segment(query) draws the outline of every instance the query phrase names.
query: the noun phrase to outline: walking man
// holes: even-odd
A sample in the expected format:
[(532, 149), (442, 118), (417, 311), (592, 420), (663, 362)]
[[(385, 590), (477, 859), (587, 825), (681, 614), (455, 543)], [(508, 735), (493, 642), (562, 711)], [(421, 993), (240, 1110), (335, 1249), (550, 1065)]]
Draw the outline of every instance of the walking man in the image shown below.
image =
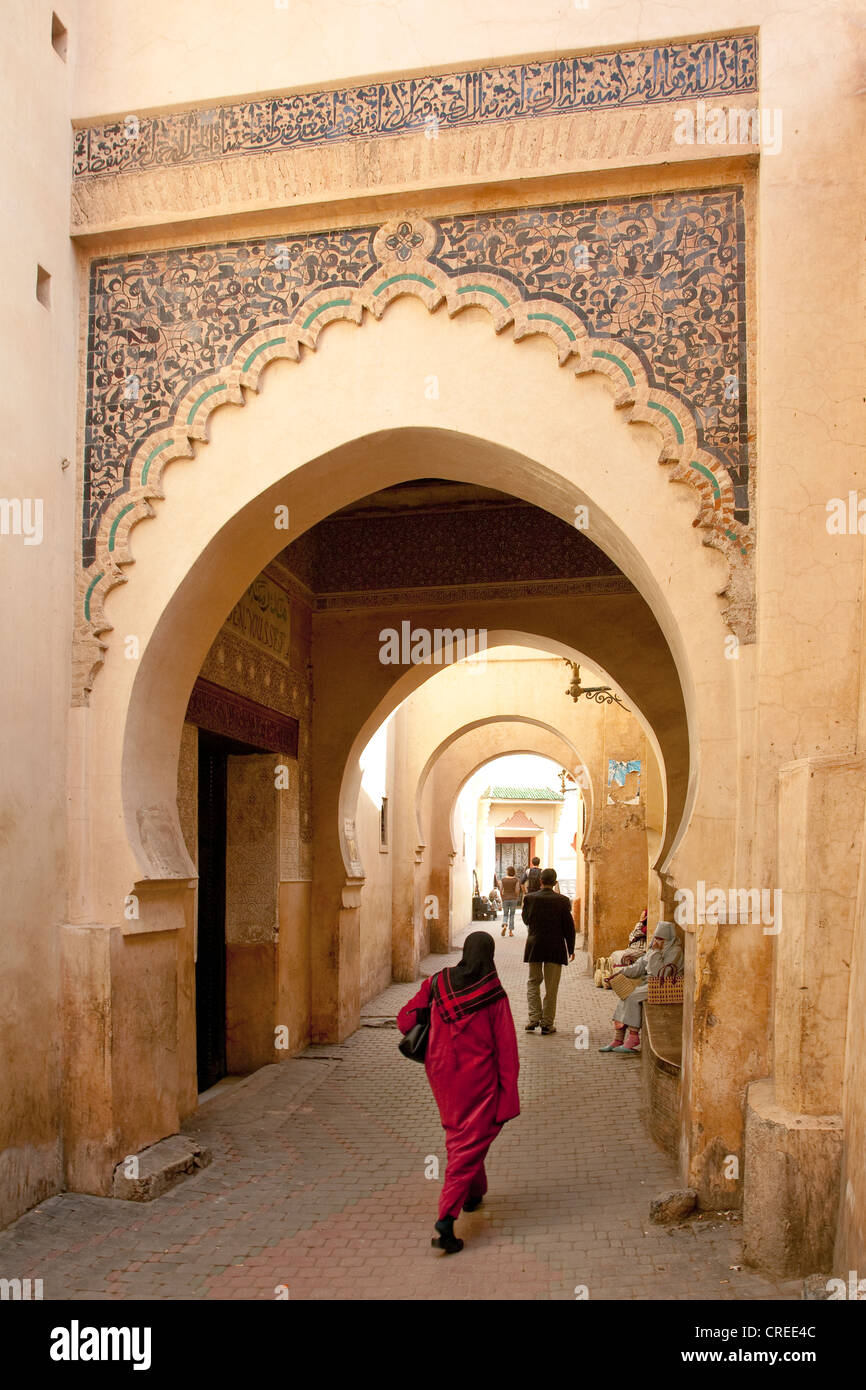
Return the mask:
[(539, 891), (541, 887), (540, 857), (534, 856), (529, 867), (523, 874), (520, 881), (523, 888), (524, 894), (527, 894)]
[[(531, 1032), (540, 1026), (542, 1035), (554, 1033), (556, 1004), (562, 966), (574, 959), (575, 931), (569, 899), (555, 889), (557, 876), (555, 870), (548, 868), (541, 871), (541, 889), (524, 897), (523, 919), (529, 931), (524, 960), (530, 966), (527, 991), (529, 1020), (524, 1031)], [(542, 1005), (541, 989), (542, 980), (546, 989)]]
[(520, 882), (516, 874), (514, 866), (510, 866), (501, 882), (501, 894), (504, 914), (501, 935), (505, 935), (507, 929), (510, 936), (514, 936), (514, 922), (516, 909), (522, 892)]

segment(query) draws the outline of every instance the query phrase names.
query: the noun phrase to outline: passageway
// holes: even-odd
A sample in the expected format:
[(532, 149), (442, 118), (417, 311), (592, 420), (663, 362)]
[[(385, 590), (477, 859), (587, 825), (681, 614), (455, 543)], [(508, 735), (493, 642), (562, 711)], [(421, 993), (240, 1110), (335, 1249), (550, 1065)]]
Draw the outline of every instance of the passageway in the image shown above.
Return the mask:
[[(284, 1285), (291, 1299), (574, 1299), (576, 1286), (585, 1286), (590, 1299), (797, 1299), (801, 1281), (778, 1285), (740, 1267), (737, 1218), (704, 1216), (675, 1229), (651, 1225), (647, 1216), (652, 1196), (678, 1185), (674, 1164), (651, 1143), (641, 1122), (640, 1061), (597, 1053), (608, 1032), (613, 998), (593, 987), (580, 952), (562, 979), (555, 1036), (525, 1035), (523, 937), (519, 916), (516, 939), (502, 939), (493, 923), (499, 971), (512, 1001), (520, 1048), (522, 1113), (495, 1142), (488, 1165), (491, 1192), (482, 1210), (457, 1222), (466, 1246), (459, 1256), (445, 1257), (429, 1249), (438, 1183), (424, 1176), (431, 1154), (444, 1166), (443, 1136), (423, 1070), (398, 1056), (394, 1027), (383, 1026), (418, 986), (396, 983), (365, 1006), (361, 1028), (340, 1045), (313, 1047), (297, 1058), (264, 1068), (203, 1105), (186, 1128), (212, 1149), (213, 1164), (147, 1206), (76, 1194), (55, 1197), (25, 1215), (0, 1236), (0, 1272), (43, 1278), (45, 1299), (273, 1299)], [(574, 1027), (589, 1024), (590, 1050), (574, 1048)], [(425, 973), (457, 957), (427, 957)]]

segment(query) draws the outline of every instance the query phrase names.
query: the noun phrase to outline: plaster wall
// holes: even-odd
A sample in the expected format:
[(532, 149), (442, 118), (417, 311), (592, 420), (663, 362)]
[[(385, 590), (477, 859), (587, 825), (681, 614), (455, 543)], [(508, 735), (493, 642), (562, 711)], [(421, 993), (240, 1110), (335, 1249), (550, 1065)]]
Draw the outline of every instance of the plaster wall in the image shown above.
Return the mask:
[[(453, 836), (449, 826), (442, 829), (440, 842), (446, 846), (452, 841), (456, 847), (448, 887), (451, 895), (444, 900), (450, 904), (446, 918), (440, 901), (441, 922), (440, 940), (447, 940), (449, 947), (455, 927), (472, 920), (472, 886), (471, 870), (476, 860), (476, 830), (475, 819), (472, 809), (458, 804), (455, 815)], [(429, 805), (436, 791), (441, 775), (438, 762), (432, 770), (430, 782), (424, 793), (425, 802)], [(444, 933), (447, 920), (447, 938)]]
[[(392, 973), (391, 943), (394, 851), (392, 844), (394, 817), (408, 812), (396, 803), (394, 792), (394, 772), (396, 732), (393, 720), (375, 736), (375, 775), (363, 774), (355, 823), (359, 848), (366, 871), (359, 918), (360, 944), (360, 999), (362, 1006), (391, 983)], [(383, 795), (388, 803), (388, 844), (384, 848), (380, 842), (380, 812)]]
[(866, 1139), (866, 1109), (863, 1099), (866, 1094), (866, 957), (866, 853), (866, 839), (861, 838), (860, 871), (854, 917), (850, 988), (847, 1013), (847, 1040), (842, 1108), (843, 1132), (844, 1136), (840, 1181), (841, 1200), (833, 1271), (862, 1268), (866, 1239), (866, 1168), (862, 1161)]
[[(496, 6), (483, 0), (468, 10), (454, 0), (445, 0), (433, 11), (420, 0), (412, 0), (397, 13), (364, 2), (342, 13), (342, 24), (327, 22), (327, 45), (322, 44), (327, 8), (315, 15), (295, 6), (266, 5), (248, 11), (242, 27), (232, 6), (189, 0), (179, 9), (162, 0), (156, 0), (147, 13), (131, 13), (127, 24), (109, 0), (91, 0), (81, 17), (81, 56), (76, 70), (75, 111), (83, 118), (253, 93), (335, 85), (344, 78), (488, 62), (492, 54), (541, 53), (650, 40), (671, 30), (670, 15), (656, 2), (638, 16), (613, 11), (564, 9), (553, 0), (544, 0), (530, 11), (514, 0)], [(702, 5), (696, 33), (751, 26), (773, 8), (724, 1)]]
[[(62, 60), (51, 44), (51, 4), (38, 0), (13, 0), (4, 13), (4, 76), (0, 88), (4, 206), (0, 235), (3, 273), (0, 282), (5, 425), (0, 453), (0, 497), (29, 510), (30, 537), (24, 531), (28, 510), (4, 520), (0, 551), (3, 585), (3, 620), (0, 626), (0, 668), (3, 672), (3, 718), (0, 727), (0, 848), (3, 888), (0, 906), (0, 977), (4, 988), (0, 1016), (0, 1226), (57, 1190), (60, 1184), (60, 926), (66, 919), (66, 825), (70, 618), (75, 520), (77, 263), (68, 235), (69, 143), (75, 47)], [(50, 274), (49, 303), (37, 300), (37, 266)], [(72, 783), (80, 777), (80, 767), (72, 762)], [(79, 7), (73, 0), (68, 9), (73, 20)]]

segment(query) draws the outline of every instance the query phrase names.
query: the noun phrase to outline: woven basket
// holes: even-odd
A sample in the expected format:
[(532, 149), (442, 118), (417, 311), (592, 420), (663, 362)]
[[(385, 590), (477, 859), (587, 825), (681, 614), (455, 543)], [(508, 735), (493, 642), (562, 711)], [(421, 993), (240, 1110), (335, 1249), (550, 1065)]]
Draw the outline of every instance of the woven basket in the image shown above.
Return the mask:
[(681, 976), (675, 979), (654, 977), (649, 977), (647, 1004), (683, 1004), (683, 977)]
[(610, 983), (610, 987), (615, 994), (621, 999), (625, 999), (637, 988), (645, 982), (638, 978), (627, 977), (620, 972), (614, 975)]

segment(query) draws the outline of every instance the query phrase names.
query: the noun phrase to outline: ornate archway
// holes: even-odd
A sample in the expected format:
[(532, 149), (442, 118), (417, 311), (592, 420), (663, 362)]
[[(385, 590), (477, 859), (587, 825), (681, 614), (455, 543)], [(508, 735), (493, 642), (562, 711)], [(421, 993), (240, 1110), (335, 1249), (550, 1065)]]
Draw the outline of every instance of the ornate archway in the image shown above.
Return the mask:
[[(288, 541), (354, 498), (419, 475), (474, 481), (515, 494), (572, 523), (578, 506), (590, 507), (592, 537), (612, 555), (628, 579), (537, 602), (530, 591), (478, 605), (474, 620), (510, 640), (526, 630), (596, 662), (644, 712), (662, 744), (678, 742), (680, 753), (664, 762), (681, 767), (679, 841), (667, 848), (672, 873), (677, 859), (690, 871), (687, 829), (696, 806), (719, 808), (717, 771), (736, 742), (719, 591), (727, 565), (695, 532), (692, 493), (666, 487), (655, 430), (610, 413), (610, 385), (596, 372), (574, 380), (551, 371), (548, 343), (533, 337), (516, 352), (474, 307), (451, 321), (405, 297), (361, 336), (353, 325), (336, 323), (321, 341), (314, 363), (274, 362), (247, 409), (213, 414), (208, 443), (163, 477), (167, 501), (158, 520), (135, 527), (135, 580), (110, 592), (105, 613), (119, 635), (135, 634), (142, 655), (127, 661), (114, 641), (87, 705), (75, 711), (82, 772), (71, 825), (74, 874), (68, 950), (84, 950), (84, 928), (116, 934), (122, 944), (115, 963), (135, 996), (135, 956), (168, 986), (177, 969), (176, 931), (190, 914), (193, 870), (178, 828), (176, 801), (177, 747), (190, 689), (216, 633), (239, 594)], [(353, 961), (360, 882), (346, 875), (345, 843), (337, 839), (343, 770), (382, 717), (383, 701), (400, 698), (394, 672), (377, 661), (378, 614), (348, 619), (326, 610), (316, 616), (318, 732), (312, 737), (316, 776), (310, 832), (317, 844), (311, 936), (315, 1037), (343, 1036), (355, 1026), (359, 1006)], [(151, 1072), (139, 1067), (141, 1084), (161, 1097), (136, 1140), (176, 1127), (176, 1099), (157, 1054)], [(425, 614), (430, 625), (453, 626), (453, 610), (445, 597)], [(724, 862), (730, 848), (726, 830), (712, 840), (713, 862)], [(353, 640), (355, 690), (346, 691), (347, 632)], [(127, 924), (122, 907), (133, 890), (140, 900), (140, 918)], [(276, 508), (291, 514), (291, 535), (273, 528)], [(81, 1161), (89, 1173), (99, 1158), (84, 1136)], [(424, 380), (437, 376), (439, 400), (424, 397)], [(118, 1114), (113, 1133), (128, 1133), (129, 1120)], [(128, 1043), (120, 1031), (113, 1044), (123, 1053)]]
[[(368, 313), (379, 319), (397, 298), (414, 294), (433, 312), (444, 302), (451, 317), (476, 304), (488, 311), (497, 334), (510, 326), (515, 342), (540, 333), (553, 342), (560, 366), (605, 376), (613, 385), (613, 402), (631, 421), (652, 424), (663, 437), (658, 461), (670, 466), (669, 478), (696, 489), (705, 544), (719, 548), (729, 561), (727, 618), (735, 634), (753, 640), (748, 451), (739, 423), (746, 410), (746, 364), (741, 360), (745, 307), (738, 269), (744, 222), (739, 189), (556, 206), (468, 218), (402, 218), (374, 228), (174, 250), (92, 263), (87, 437), (83, 479), (82, 568), (79, 575), (74, 698), (85, 699), (102, 659), (106, 596), (132, 561), (129, 534), (163, 496), (162, 477), (168, 463), (192, 456), (194, 441), (207, 441), (209, 416), (225, 403), (244, 404), (246, 390), (257, 391), (268, 363), (316, 350), (324, 328), (339, 319), (361, 324)], [(664, 275), (687, 272), (692, 291), (673, 305), (662, 294)], [(655, 251), (636, 280), (635, 265), (650, 243)], [(606, 267), (603, 291), (587, 271), (601, 263)], [(701, 342), (700, 367), (690, 343)]]

